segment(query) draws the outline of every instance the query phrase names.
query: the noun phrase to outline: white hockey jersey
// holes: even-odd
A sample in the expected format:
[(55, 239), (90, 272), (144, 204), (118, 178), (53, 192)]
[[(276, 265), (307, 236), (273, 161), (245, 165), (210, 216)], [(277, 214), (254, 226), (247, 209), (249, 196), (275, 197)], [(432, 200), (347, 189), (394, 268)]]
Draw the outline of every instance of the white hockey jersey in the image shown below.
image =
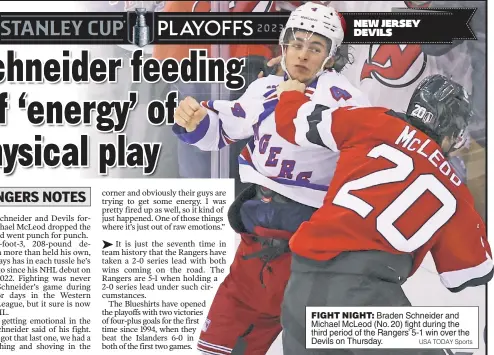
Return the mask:
[[(471, 93), (472, 84), (471, 75), (472, 70), (470, 59), (465, 42), (444, 55), (437, 57), (429, 56), (423, 53), (420, 44), (380, 44), (368, 45), (352, 44), (350, 53), (354, 61), (352, 65), (348, 65), (342, 72), (352, 84), (368, 95), (371, 105), (390, 108), (398, 112), (405, 112), (414, 89), (424, 77), (434, 74), (443, 74), (462, 85)], [(330, 6), (341, 12), (391, 12), (395, 9), (407, 9), (407, 1), (331, 1)], [(430, 3), (428, 2), (415, 2), (419, 3)]]
[[(264, 186), (300, 203), (317, 208), (321, 207), (334, 171), (339, 154), (317, 146), (308, 148), (287, 141), (278, 134), (274, 116), (278, 101), (276, 90), (277, 85), (284, 80), (284, 77), (271, 75), (255, 81), (248, 87), (244, 95), (235, 101), (216, 100), (200, 103), (208, 109), (208, 114), (193, 132), (188, 133), (181, 127), (174, 125), (173, 130), (182, 141), (192, 144), (205, 151), (215, 151), (238, 140), (252, 138), (239, 156), (239, 170), (241, 181), (245, 183), (253, 183)], [(305, 95), (311, 99), (313, 105), (307, 105), (305, 113), (308, 117), (317, 104), (333, 107), (350, 106), (370, 106), (369, 100), (342, 75), (332, 71), (327, 71), (306, 88)]]

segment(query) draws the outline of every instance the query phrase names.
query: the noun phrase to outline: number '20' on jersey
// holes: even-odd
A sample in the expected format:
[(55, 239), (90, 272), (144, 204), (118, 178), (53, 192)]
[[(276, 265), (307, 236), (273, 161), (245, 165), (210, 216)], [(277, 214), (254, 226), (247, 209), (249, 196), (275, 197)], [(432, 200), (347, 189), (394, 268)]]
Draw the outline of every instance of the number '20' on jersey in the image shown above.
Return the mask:
[(485, 224), (475, 210), (471, 194), (455, 173), (438, 144), (388, 109), (372, 107), (364, 108), (351, 107), (333, 108), (317, 105), (309, 115), (304, 108), (309, 106), (307, 98), (299, 92), (284, 92), (277, 107), (278, 133), (293, 144), (310, 147), (317, 146), (340, 153), (335, 173), (322, 206), (309, 221), (302, 224), (290, 242), (291, 250), (298, 255), (317, 260), (329, 260), (344, 251), (380, 250), (392, 253), (411, 253), (414, 258), (413, 274), (421, 264), (427, 252), (431, 252), (442, 283), (453, 293), (468, 287), (486, 283), (492, 276), (493, 266), (491, 250), (486, 238)]

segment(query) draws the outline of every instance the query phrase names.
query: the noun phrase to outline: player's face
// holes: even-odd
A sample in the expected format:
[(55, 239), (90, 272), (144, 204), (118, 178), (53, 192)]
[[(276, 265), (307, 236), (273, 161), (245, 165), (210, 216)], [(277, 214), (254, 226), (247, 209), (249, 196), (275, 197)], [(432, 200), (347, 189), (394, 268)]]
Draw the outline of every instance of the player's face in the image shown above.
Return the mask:
[(314, 33), (309, 33), (301, 31), (297, 31), (290, 39), (286, 51), (286, 67), (291, 78), (306, 84), (310, 83), (320, 69), (329, 52), (328, 44), (327, 40), (323, 37)]

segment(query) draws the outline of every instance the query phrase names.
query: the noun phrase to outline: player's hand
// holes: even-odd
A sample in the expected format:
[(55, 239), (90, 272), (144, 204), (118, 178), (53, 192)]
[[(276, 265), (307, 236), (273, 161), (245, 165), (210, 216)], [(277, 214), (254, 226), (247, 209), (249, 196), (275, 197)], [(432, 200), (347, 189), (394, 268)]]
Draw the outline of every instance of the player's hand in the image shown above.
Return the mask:
[(279, 99), (281, 95), (281, 94), (286, 91), (298, 91), (302, 93), (305, 93), (306, 85), (302, 83), (297, 80), (288, 80), (279, 84), (277, 88), (277, 95)]
[(278, 65), (282, 62), (281, 61), (282, 56), (277, 56), (279, 57), (272, 58), (272, 59), (268, 61), (267, 65), (268, 67), (272, 67), (276, 65)]
[[(270, 69), (271, 68), (276, 66), (276, 71), (274, 74), (278, 76), (283, 76), (284, 74), (284, 72), (280, 65), (281, 61), (281, 56), (277, 56), (279, 57), (272, 58), (272, 59), (268, 61), (267, 65)], [(261, 71), (258, 76), (258, 78), (262, 78), (263, 76), (263, 72)]]
[(179, 103), (179, 104), (175, 112), (174, 117), (175, 123), (184, 128), (188, 132), (194, 131), (207, 114), (207, 110), (198, 103), (193, 97), (187, 97)]

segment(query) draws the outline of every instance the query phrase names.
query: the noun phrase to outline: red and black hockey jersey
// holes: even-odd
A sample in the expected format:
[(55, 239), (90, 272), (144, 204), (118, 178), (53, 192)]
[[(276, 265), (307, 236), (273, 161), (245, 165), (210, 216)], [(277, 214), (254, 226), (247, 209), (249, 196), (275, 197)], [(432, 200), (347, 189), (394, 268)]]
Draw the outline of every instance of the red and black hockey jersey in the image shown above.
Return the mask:
[(475, 211), (472, 197), (468, 189), (460, 180), (436, 143), (425, 134), (415, 128), (388, 109), (372, 107), (351, 107), (333, 108), (317, 105), (308, 116), (303, 107), (311, 105), (303, 94), (294, 91), (282, 93), (275, 115), (278, 134), (296, 145), (330, 150), (339, 153), (336, 170), (322, 206), (308, 222), (303, 223), (291, 240), (290, 246), (293, 252), (305, 257), (318, 260), (329, 260), (344, 251), (381, 250), (393, 253), (412, 253), (414, 260), (413, 274), (430, 250), (443, 285), (453, 292), (458, 291), (469, 285), (483, 284), (492, 277), (493, 264), (491, 250), (486, 238), (486, 228), (479, 214)]

